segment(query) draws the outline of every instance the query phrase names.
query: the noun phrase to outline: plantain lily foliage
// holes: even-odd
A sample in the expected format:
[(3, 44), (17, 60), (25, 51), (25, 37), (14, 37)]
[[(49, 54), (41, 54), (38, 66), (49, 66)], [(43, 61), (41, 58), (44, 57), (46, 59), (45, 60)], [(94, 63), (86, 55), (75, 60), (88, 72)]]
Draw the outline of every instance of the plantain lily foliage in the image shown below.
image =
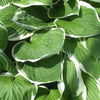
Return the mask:
[(0, 100), (100, 100), (100, 1), (98, 0), (0, 0)]

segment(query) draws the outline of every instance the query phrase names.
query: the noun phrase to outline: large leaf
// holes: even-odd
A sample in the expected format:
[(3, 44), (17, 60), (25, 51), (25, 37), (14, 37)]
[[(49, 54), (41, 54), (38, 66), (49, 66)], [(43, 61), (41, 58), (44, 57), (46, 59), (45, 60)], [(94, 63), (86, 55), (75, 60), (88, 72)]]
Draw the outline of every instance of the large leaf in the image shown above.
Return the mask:
[(0, 100), (31, 100), (32, 93), (34, 95), (36, 95), (36, 88), (34, 84), (32, 84), (24, 78), (22, 76), (18, 76), (14, 77), (10, 75), (6, 76), (2, 76), (1, 74), (0, 79)]
[(42, 6), (30, 6), (32, 7), (22, 8), (17, 10), (14, 17), (13, 16), (13, 21), (19, 25), (20, 26), (26, 29), (30, 30), (34, 30), (47, 29), (47, 28), (55, 26), (53, 22), (50, 22), (50, 19), (47, 15), (47, 11), (48, 9), (46, 7)]
[(32, 83), (36, 82), (38, 84), (45, 82), (49, 82), (58, 81), (60, 80), (61, 68), (61, 57), (57, 55), (54, 55), (54, 56), (47, 58), (44, 59), (34, 63), (27, 62), (25, 63), (18, 63), (18, 70), (21, 75), (25, 76), (30, 80), (34, 82)]
[(57, 26), (63, 28), (65, 31), (67, 36), (75, 37), (76, 38), (83, 37), (87, 37), (95, 35), (100, 33), (100, 20), (98, 18), (97, 12), (95, 10), (92, 6), (87, 3), (80, 1), (80, 7), (81, 5), (80, 12), (79, 16), (72, 16), (67, 19), (63, 20), (57, 20), (56, 22)]
[(57, 4), (50, 8), (48, 13), (51, 18), (53, 17), (54, 18), (62, 18), (73, 15), (78, 15), (79, 13), (79, 9), (78, 0), (70, 0), (67, 2), (65, 2), (62, 0), (57, 3)]
[(64, 50), (68, 55), (71, 60), (71, 57), (73, 62), (76, 58), (76, 61), (80, 62), (79, 63), (80, 68), (85, 71), (92, 75), (93, 76), (98, 79), (100, 72), (100, 66), (99, 68), (100, 64), (100, 60), (97, 61), (89, 50), (85, 48), (85, 45), (84, 45), (80, 42), (75, 39), (69, 39), (67, 38), (64, 45)]
[(87, 74), (83, 72), (82, 71), (82, 76), (87, 89), (87, 96), (86, 100), (100, 100), (100, 90), (98, 88), (97, 84), (98, 84), (94, 78)]
[(25, 62), (25, 61), (29, 61), (34, 62), (39, 60), (45, 57), (50, 56), (55, 54), (59, 54), (59, 52), (61, 49), (63, 45), (65, 36), (64, 37), (64, 32), (60, 29), (52, 29), (54, 30), (44, 31), (39, 31), (34, 34), (36, 35), (33, 35), (30, 41), (30, 43), (23, 41), (22, 41), (18, 43), (13, 47), (12, 54), (16, 61)]
[(9, 40), (15, 40), (13, 41), (18, 40), (20, 40), (28, 37), (34, 34), (30, 31), (28, 31), (19, 26), (15, 23), (12, 21), (12, 19), (15, 13), (18, 8), (18, 7), (11, 5), (9, 5), (7, 6), (2, 9), (0, 9), (0, 20), (4, 23), (8, 30)]
[(97, 36), (89, 38), (86, 40), (86, 46), (92, 53), (96, 59), (99, 59), (100, 57), (100, 35), (97, 35)]
[(6, 56), (6, 54), (0, 51), (0, 73), (3, 73), (1, 72), (6, 71), (11, 72), (11, 73), (16, 75), (17, 73), (17, 71), (14, 65), (10, 59)]
[(58, 100), (58, 99), (60, 96), (60, 94), (58, 90), (56, 89), (51, 89), (49, 90), (48, 88), (44, 87), (39, 87), (38, 92), (36, 96), (35, 100)]
[(7, 31), (4, 25), (0, 22), (0, 49), (4, 50), (6, 48), (8, 41), (8, 36)]
[(52, 4), (52, 0), (21, 0), (13, 4), (20, 7), (28, 7), (34, 5), (44, 5), (51, 6)]
[[(65, 89), (62, 96), (61, 95), (61, 100), (85, 100), (86, 96), (86, 88), (84, 84), (83, 80), (81, 76), (81, 71), (79, 67), (80, 66), (78, 66), (71, 61), (65, 58), (64, 66), (63, 73), (63, 78), (65, 86)], [(76, 61), (75, 63), (77, 63)]]

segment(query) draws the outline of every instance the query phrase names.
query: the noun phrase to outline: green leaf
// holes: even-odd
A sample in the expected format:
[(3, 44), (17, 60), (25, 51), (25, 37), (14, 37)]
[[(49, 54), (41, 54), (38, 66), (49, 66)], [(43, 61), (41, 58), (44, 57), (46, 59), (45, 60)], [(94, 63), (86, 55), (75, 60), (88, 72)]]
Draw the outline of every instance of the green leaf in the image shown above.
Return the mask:
[(99, 2), (93, 2), (89, 0), (83, 0), (86, 2), (90, 4), (94, 7), (97, 12), (100, 18), (100, 1), (98, 0), (97, 1)]
[(23, 41), (22, 41), (18, 43), (13, 47), (12, 54), (16, 61), (24, 62), (27, 61), (35, 62), (41, 59), (55, 54), (59, 54), (60, 51), (63, 45), (65, 36), (64, 37), (64, 32), (60, 29), (52, 29), (54, 30), (44, 31), (39, 31), (35, 33), (30, 40), (30, 43)]
[(21, 27), (12, 21), (13, 17), (15, 13), (18, 8), (19, 7), (17, 7), (13, 5), (9, 5), (7, 6), (2, 9), (0, 9), (0, 19), (4, 24), (7, 28), (8, 32), (8, 36), (9, 34), (8, 39), (10, 40), (14, 40), (12, 41), (24, 39), (34, 34), (33, 33), (33, 32), (26, 30)]
[(98, 0), (88, 0), (90, 1), (100, 3), (100, 1)]
[(68, 2), (64, 2), (63, 0), (61, 1), (60, 1), (52, 7), (50, 8), (48, 13), (51, 18), (64, 18), (68, 16), (74, 15), (78, 15), (79, 13), (79, 6), (78, 8), (79, 4), (78, 6), (78, 0), (69, 0)]
[(100, 20), (98, 18), (97, 12), (95, 10), (92, 6), (87, 3), (80, 1), (80, 3), (79, 3), (81, 7), (80, 10), (79, 16), (73, 16), (66, 18), (68, 19), (62, 20), (61, 19), (56, 21), (57, 27), (60, 27), (64, 29), (66, 33), (66, 35), (72, 37), (76, 38), (83, 37), (88, 37), (93, 36), (100, 33)]
[(16, 68), (12, 62), (6, 55), (6, 54), (0, 51), (0, 73), (4, 72), (2, 71), (7, 71), (15, 75), (17, 74), (17, 72)]
[(50, 19), (47, 15), (47, 11), (48, 9), (46, 7), (42, 6), (30, 6), (32, 7), (22, 8), (18, 9), (16, 12), (14, 18), (13, 16), (13, 21), (17, 24), (23, 28), (30, 30), (38, 30), (45, 29), (55, 26), (53, 22), (50, 22)]
[(8, 41), (8, 37), (7, 30), (3, 24), (2, 23), (1, 21), (0, 23), (0, 49), (4, 50), (7, 46)]
[(44, 5), (51, 6), (52, 4), (52, 0), (20, 0), (20, 1), (13, 3), (15, 5), (21, 7), (28, 7), (34, 5)]
[(47, 88), (41, 86), (40, 88), (39, 86), (38, 92), (36, 96), (35, 100), (58, 100), (58, 99), (60, 96), (60, 94), (58, 90), (56, 89), (52, 89), (48, 90)]
[(0, 0), (0, 6), (4, 6), (13, 2), (20, 1), (18, 0)]
[(54, 55), (54, 56), (40, 60), (40, 61), (33, 63), (29, 62), (23, 63), (18, 63), (17, 67), (18, 65), (18, 70), (21, 75), (25, 76), (30, 80), (35, 82), (32, 83), (37, 82), (35, 83), (39, 82), (37, 83), (49, 82), (58, 81), (60, 80), (61, 68), (61, 57), (58, 55)]
[(85, 98), (86, 92), (86, 88), (83, 82), (81, 75), (81, 71), (79, 67), (74, 64), (75, 63), (69, 60), (68, 61), (68, 57), (67, 60), (65, 56), (64, 66), (63, 64), (64, 68), (63, 69), (63, 78), (65, 86), (65, 89), (61, 97), (61, 100), (67, 100), (65, 99), (70, 100), (83, 100), (83, 97), (85, 100), (86, 96)]
[(25, 98), (27, 97), (26, 94), (29, 93), (28, 96), (29, 96), (27, 100), (31, 100), (32, 99), (30, 99), (32, 94), (35, 95), (36, 95), (36, 88), (34, 84), (32, 84), (24, 78), (23, 77), (19, 75), (15, 77), (11, 76), (12, 75), (6, 76), (2, 76), (1, 74), (0, 79), (0, 97), (1, 99), (0, 100), (26, 100)]
[(96, 59), (99, 59), (100, 57), (100, 35), (96, 35), (98, 36), (91, 37), (87, 39), (86, 40), (86, 46), (92, 53)]
[(87, 74), (83, 72), (82, 71), (82, 76), (87, 89), (87, 96), (86, 100), (100, 100), (100, 91), (97, 86), (97, 84), (98, 84), (94, 78)]
[[(70, 60), (71, 59), (73, 61), (75, 61), (75, 58), (77, 62), (78, 60), (80, 68), (85, 71), (92, 75), (94, 77), (98, 79), (100, 71), (100, 66), (99, 68), (100, 64), (100, 60), (97, 61), (92, 54), (87, 48), (86, 50), (86, 45), (85, 47), (84, 42), (77, 41), (76, 39), (72, 39), (68, 38), (70, 39), (67, 38), (65, 41), (64, 47), (64, 51), (68, 54)], [(74, 56), (74, 60), (73, 58)]]

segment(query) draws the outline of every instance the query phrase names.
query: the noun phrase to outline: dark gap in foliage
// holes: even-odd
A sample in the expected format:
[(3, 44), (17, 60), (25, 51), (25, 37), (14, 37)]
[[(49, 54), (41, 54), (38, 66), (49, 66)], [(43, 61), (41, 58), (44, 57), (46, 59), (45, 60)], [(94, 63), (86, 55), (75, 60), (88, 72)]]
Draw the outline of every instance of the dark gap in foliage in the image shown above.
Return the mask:
[(4, 50), (4, 51), (8, 57), (10, 59), (14, 62), (15, 61), (13, 57), (12, 58), (11, 50), (12, 52), (12, 47), (18, 42), (16, 41), (15, 41), (11, 42), (13, 41), (8, 41), (8, 44), (7, 49)]
[(49, 89), (57, 89), (57, 81), (55, 82), (44, 84), (40, 84), (45, 86)]

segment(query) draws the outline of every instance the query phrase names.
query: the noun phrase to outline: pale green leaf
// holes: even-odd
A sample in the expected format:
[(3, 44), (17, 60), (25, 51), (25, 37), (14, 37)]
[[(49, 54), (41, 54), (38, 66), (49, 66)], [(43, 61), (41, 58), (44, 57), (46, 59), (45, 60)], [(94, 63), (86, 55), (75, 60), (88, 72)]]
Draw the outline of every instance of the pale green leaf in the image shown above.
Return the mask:
[(87, 0), (90, 1), (100, 3), (100, 0)]
[(52, 6), (52, 0), (21, 0), (15, 3), (12, 3), (15, 5), (21, 7), (28, 7), (34, 5), (43, 5)]
[(65, 86), (65, 89), (62, 96), (61, 95), (61, 100), (67, 100), (65, 99), (72, 100), (83, 100), (83, 97), (85, 100), (86, 96), (85, 98), (86, 92), (86, 88), (83, 82), (81, 75), (81, 71), (79, 67), (74, 64), (75, 63), (65, 58), (64, 66), (63, 71), (63, 78)]
[(83, 72), (82, 71), (82, 76), (87, 89), (87, 96), (86, 100), (100, 100), (100, 91), (97, 86), (97, 83), (95, 79), (89, 75)]
[(15, 13), (18, 8), (19, 7), (17, 7), (13, 5), (9, 5), (4, 8), (0, 10), (0, 19), (4, 24), (7, 28), (8, 32), (8, 36), (9, 34), (8, 39), (11, 40), (15, 40), (13, 41), (18, 40), (24, 39), (34, 34), (32, 33), (34, 32), (28, 31), (26, 30), (21, 27), (12, 21), (13, 17)]
[(0, 100), (26, 100), (25, 98), (27, 97), (28, 99), (27, 100), (32, 100), (30, 99), (32, 94), (35, 95), (36, 95), (36, 88), (34, 84), (32, 84), (24, 78), (21, 76), (20, 75), (15, 77), (11, 76), (12, 75), (6, 76), (2, 76), (1, 74), (0, 79), (0, 97), (1, 99)]
[(69, 0), (67, 3), (65, 0), (65, 2), (62, 0), (57, 3), (57, 4), (50, 8), (48, 13), (51, 18), (53, 17), (54, 18), (64, 18), (68, 16), (74, 15), (78, 15), (79, 13), (79, 9), (78, 0)]
[(64, 37), (64, 32), (60, 29), (52, 29), (54, 30), (44, 31), (37, 31), (32, 37), (30, 41), (30, 43), (23, 41), (22, 41), (18, 43), (13, 47), (12, 54), (16, 61), (25, 62), (25, 61), (29, 61), (34, 62), (46, 57), (56, 54), (60, 54), (59, 53), (63, 45), (65, 36)]
[(5, 27), (2, 23), (1, 21), (0, 23), (0, 49), (4, 50), (7, 46), (8, 40), (8, 36), (7, 31)]
[(43, 6), (30, 6), (32, 7), (22, 8), (18, 9), (15, 14), (13, 18), (13, 21), (17, 24), (23, 28), (30, 30), (38, 30), (45, 29), (55, 26), (53, 22), (50, 22), (50, 19), (47, 15), (47, 10), (49, 9)]
[(48, 90), (47, 88), (43, 87), (39, 87), (35, 100), (58, 100), (58, 99), (60, 96), (60, 94), (58, 90), (56, 89), (52, 89)]
[(57, 27), (60, 27), (64, 29), (66, 33), (67, 36), (78, 38), (81, 37), (88, 37), (93, 36), (100, 33), (100, 20), (98, 18), (97, 12), (95, 10), (92, 6), (87, 3), (83, 2), (80, 2), (81, 7), (80, 10), (79, 16), (73, 16), (66, 18), (68, 19), (62, 20), (61, 19), (56, 21)]
[(11, 73), (16, 75), (17, 73), (16, 67), (14, 65), (11, 60), (7, 57), (5, 53), (1, 52), (0, 53), (0, 73), (4, 72), (2, 71), (7, 71)]
[(28, 79), (37, 83), (38, 81), (38, 83), (49, 82), (58, 81), (60, 80), (61, 68), (61, 57), (58, 55), (54, 55), (54, 56), (47, 58), (44, 59), (34, 63), (29, 62), (23, 63), (18, 63), (18, 69), (19, 73), (23, 74), (22, 75), (27, 77)]

